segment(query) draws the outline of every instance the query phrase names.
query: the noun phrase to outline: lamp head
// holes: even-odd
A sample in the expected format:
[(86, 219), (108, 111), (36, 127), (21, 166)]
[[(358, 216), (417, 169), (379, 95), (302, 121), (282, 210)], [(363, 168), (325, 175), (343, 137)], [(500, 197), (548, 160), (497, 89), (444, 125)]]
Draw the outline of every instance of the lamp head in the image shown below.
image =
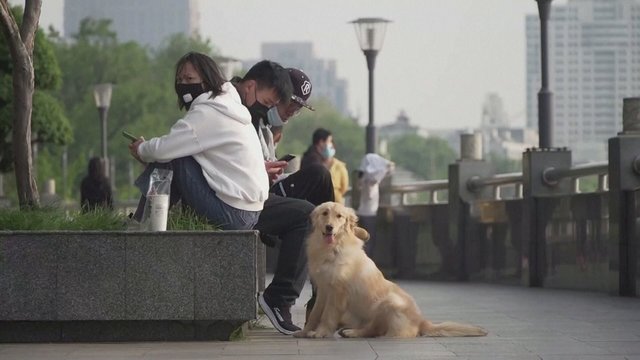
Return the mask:
[(108, 108), (111, 102), (112, 88), (113, 85), (110, 83), (104, 83), (102, 84), (98, 84), (94, 86), (94, 96), (96, 107), (101, 108)]
[(387, 23), (392, 21), (381, 18), (360, 18), (350, 22), (355, 25), (354, 26), (361, 50), (366, 51), (377, 51), (381, 50), (383, 44)]

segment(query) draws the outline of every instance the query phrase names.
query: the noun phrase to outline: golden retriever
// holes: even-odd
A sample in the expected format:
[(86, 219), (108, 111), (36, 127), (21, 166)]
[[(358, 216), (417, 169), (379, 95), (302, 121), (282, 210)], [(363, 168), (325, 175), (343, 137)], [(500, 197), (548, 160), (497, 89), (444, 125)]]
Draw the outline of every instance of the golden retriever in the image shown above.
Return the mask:
[(340, 335), (344, 337), (375, 337), (379, 336), (396, 337), (441, 336), (483, 336), (488, 333), (480, 327), (450, 322), (436, 324), (424, 319), (417, 305), (412, 297), (395, 284), (385, 279), (381, 272), (363, 250), (363, 241), (354, 234), (358, 219), (353, 210), (335, 202), (327, 202), (318, 206), (311, 214), (313, 229), (307, 240), (308, 267), (311, 278), (317, 289), (317, 300), (304, 328), (293, 336), (319, 338), (331, 336), (341, 327)]

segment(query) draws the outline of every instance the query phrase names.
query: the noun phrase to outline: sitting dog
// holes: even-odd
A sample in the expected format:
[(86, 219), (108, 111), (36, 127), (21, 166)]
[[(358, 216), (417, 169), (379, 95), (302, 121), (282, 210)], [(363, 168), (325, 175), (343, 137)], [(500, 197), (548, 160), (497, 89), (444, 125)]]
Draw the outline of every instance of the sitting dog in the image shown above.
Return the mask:
[(297, 337), (313, 337), (318, 338), (330, 336), (341, 327), (340, 335), (344, 337), (375, 337), (379, 336), (396, 337), (439, 336), (485, 336), (487, 332), (479, 327), (451, 322), (445, 322), (436, 324), (424, 319), (417, 305), (412, 297), (395, 284), (385, 279), (381, 272), (363, 250), (363, 241), (354, 234), (358, 219), (353, 210), (335, 202), (327, 202), (318, 206), (311, 214), (312, 232), (307, 240), (308, 267), (311, 279), (317, 288), (318, 297), (304, 328), (293, 335)]

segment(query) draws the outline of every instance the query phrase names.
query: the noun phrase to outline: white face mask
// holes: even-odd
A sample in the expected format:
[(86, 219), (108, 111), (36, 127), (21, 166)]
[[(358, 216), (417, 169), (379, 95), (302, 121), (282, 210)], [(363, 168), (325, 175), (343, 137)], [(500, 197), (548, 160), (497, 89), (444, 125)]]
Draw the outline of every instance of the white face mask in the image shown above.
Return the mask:
[(267, 112), (268, 123), (272, 126), (277, 127), (282, 127), (286, 122), (282, 121), (277, 108), (278, 107), (274, 106)]

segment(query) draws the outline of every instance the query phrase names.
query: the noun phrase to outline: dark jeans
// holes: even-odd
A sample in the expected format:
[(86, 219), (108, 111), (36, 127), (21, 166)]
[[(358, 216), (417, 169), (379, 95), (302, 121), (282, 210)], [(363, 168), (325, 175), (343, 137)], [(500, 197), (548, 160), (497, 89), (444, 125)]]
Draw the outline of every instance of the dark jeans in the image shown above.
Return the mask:
[(377, 216), (359, 216), (359, 221), (357, 225), (363, 228), (368, 232), (370, 236), (369, 240), (365, 242), (364, 248), (367, 255), (372, 258), (374, 257), (374, 250), (376, 246), (376, 230)]
[(329, 170), (323, 164), (314, 164), (299, 170), (271, 187), (271, 191), (281, 196), (306, 200), (317, 206), (328, 201), (335, 201), (333, 184)]
[(202, 168), (192, 156), (172, 160), (168, 163), (151, 163), (136, 181), (136, 185), (142, 190), (142, 195), (133, 218), (139, 222), (142, 218), (143, 212), (146, 201), (146, 194), (149, 183), (149, 178), (154, 168), (173, 169), (173, 178), (171, 183), (170, 208), (180, 200), (183, 206), (191, 208), (196, 214), (206, 217), (209, 223), (219, 226), (222, 230), (250, 230), (257, 223), (260, 211), (248, 211), (235, 208), (225, 203), (218, 198), (214, 190), (210, 188), (202, 172)]
[(307, 277), (306, 238), (310, 229), (310, 221), (309, 216), (315, 205), (304, 200), (279, 196), (271, 192), (254, 229), (259, 230), (264, 242), (265, 237), (278, 237), (281, 241), (279, 253), (273, 280), (264, 291), (264, 295), (276, 306), (285, 305), (293, 305), (301, 292)]

